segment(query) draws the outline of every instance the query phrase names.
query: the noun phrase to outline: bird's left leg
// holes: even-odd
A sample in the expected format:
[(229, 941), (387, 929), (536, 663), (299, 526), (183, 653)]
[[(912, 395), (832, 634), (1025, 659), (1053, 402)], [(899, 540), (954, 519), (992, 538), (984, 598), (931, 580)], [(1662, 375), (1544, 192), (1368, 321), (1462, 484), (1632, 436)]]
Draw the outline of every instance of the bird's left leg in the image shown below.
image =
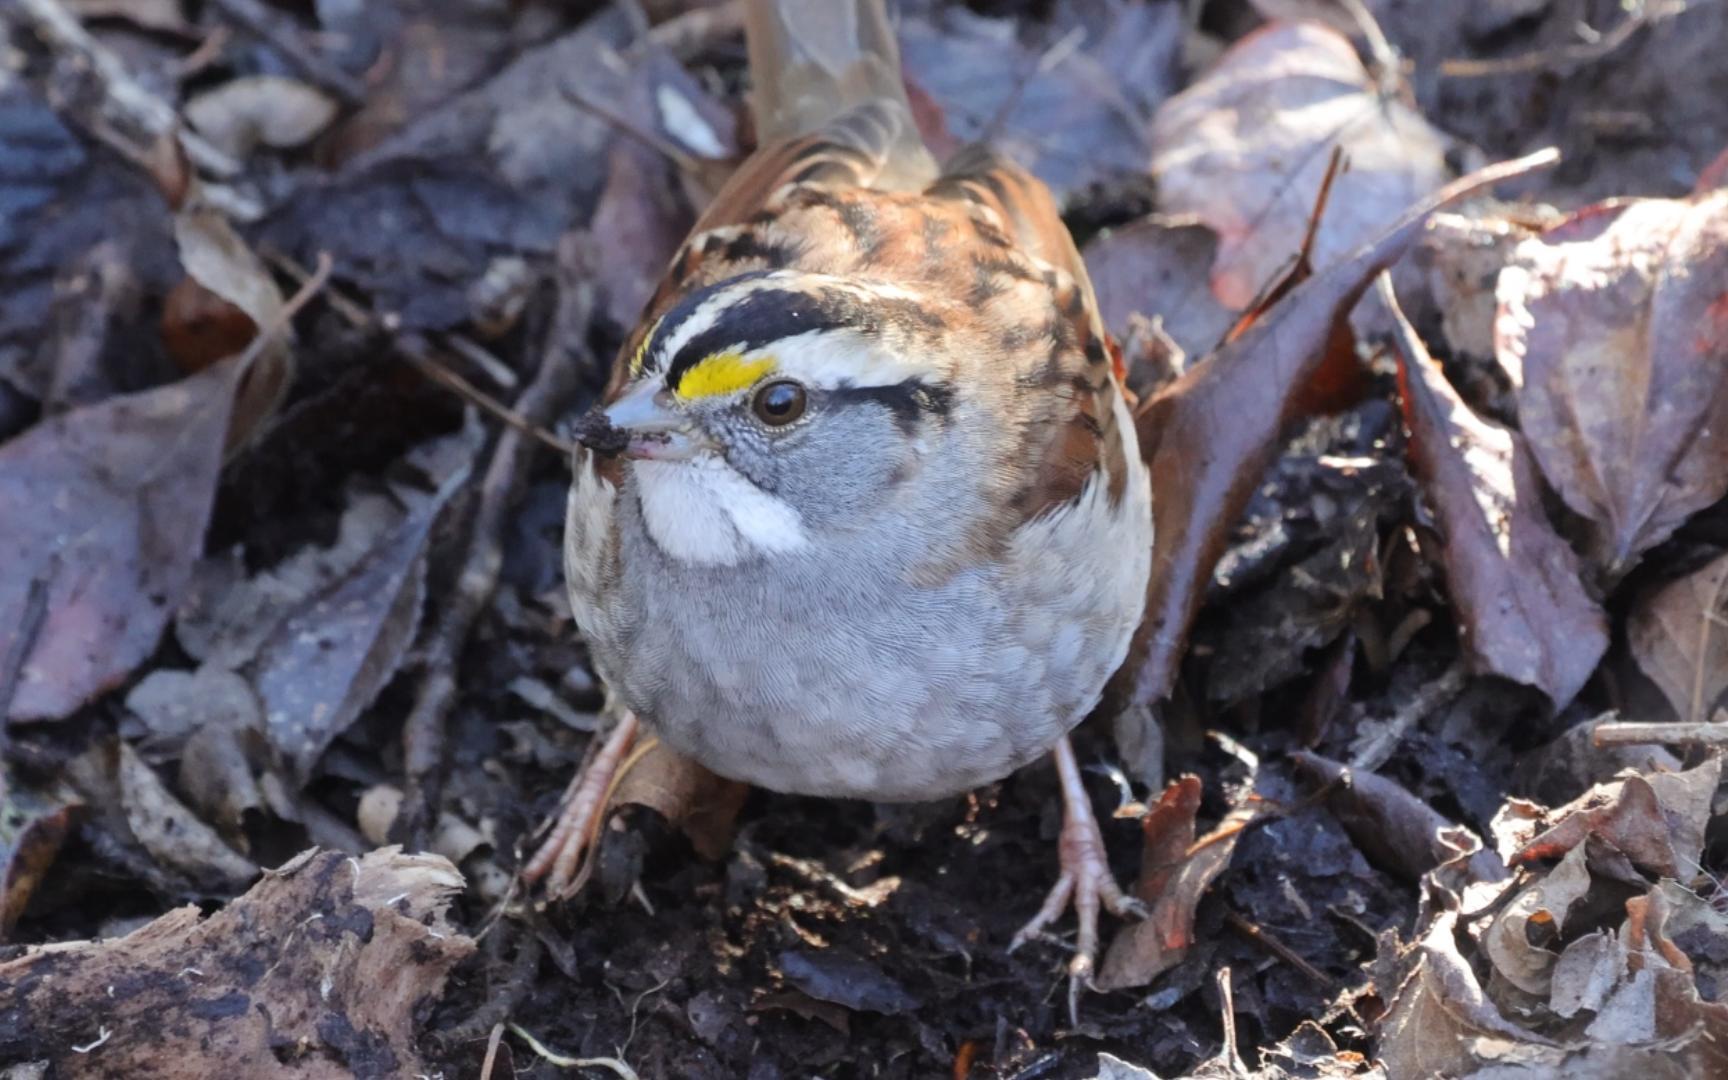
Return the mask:
[(1065, 735), (1052, 749), (1064, 800), (1064, 820), (1059, 843), (1060, 876), (1039, 911), (1013, 938), (1010, 952), (1040, 933), (1072, 903), (1078, 923), (1075, 953), (1069, 964), (1071, 1014), (1077, 1011), (1078, 988), (1091, 983), (1098, 943), (1097, 922), (1101, 906), (1119, 917), (1146, 917), (1147, 911), (1142, 902), (1124, 892), (1115, 880), (1109, 866), (1102, 834), (1085, 790), (1070, 741)]

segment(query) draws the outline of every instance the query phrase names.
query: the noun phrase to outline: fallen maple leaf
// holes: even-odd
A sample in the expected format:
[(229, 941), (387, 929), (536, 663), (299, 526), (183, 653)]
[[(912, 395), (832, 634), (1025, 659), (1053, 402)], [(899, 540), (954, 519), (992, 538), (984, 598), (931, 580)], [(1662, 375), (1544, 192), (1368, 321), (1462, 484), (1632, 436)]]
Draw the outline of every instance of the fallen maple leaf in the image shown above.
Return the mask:
[(1315, 245), (1314, 266), (1324, 270), (1398, 218), (1404, 209), (1445, 183), (1447, 140), (1416, 113), (1397, 101), (1383, 99), (1345, 36), (1312, 22), (1274, 23), (1239, 40), (1199, 81), (1161, 106), (1152, 126), (1153, 167), (1164, 212), (1195, 216), (1219, 235), (1219, 251), (1211, 273), (1212, 290), (1232, 310), (1245, 310), (1298, 251), (1334, 146), (1342, 148), (1348, 160)]
[(1477, 669), (1540, 688), (1558, 710), (1569, 704), (1592, 674), (1608, 643), (1607, 619), (1582, 588), (1580, 559), (1550, 525), (1542, 508), (1540, 481), (1521, 436), (1477, 418), (1452, 388), (1397, 305), (1388, 277), (1381, 275), (1381, 295), (1393, 316), (1403, 414), (1410, 433), (1408, 452), (1441, 532), (1441, 557), (1463, 645)]
[(1728, 190), (1680, 200), (1629, 200), (1593, 205), (1518, 247), (1497, 283), (1496, 352), (1516, 384), (1521, 427), (1544, 474), (1569, 507), (1595, 524), (1597, 556), (1615, 575), (1629, 568), (1640, 553), (1669, 536), (1689, 515), (1728, 494)]

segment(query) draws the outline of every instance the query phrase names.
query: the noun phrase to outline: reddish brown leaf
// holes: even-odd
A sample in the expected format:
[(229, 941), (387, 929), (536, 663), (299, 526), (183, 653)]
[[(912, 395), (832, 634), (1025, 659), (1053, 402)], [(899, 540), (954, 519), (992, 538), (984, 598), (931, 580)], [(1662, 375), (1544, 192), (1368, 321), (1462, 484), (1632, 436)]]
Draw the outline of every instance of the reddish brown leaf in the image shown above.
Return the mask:
[(1681, 200), (1634, 200), (1594, 205), (1519, 247), (1498, 283), (1497, 353), (1517, 384), (1521, 427), (1544, 474), (1570, 507), (1597, 525), (1597, 556), (1614, 572), (1622, 571), (1694, 512), (1728, 494), (1728, 190)]
[(1541, 505), (1541, 485), (1521, 436), (1477, 418), (1454, 391), (1398, 307), (1385, 278), (1381, 293), (1394, 317), (1402, 407), (1410, 433), (1409, 454), (1442, 534), (1441, 557), (1463, 644), (1477, 669), (1540, 688), (1559, 710), (1569, 704), (1588, 679), (1608, 644), (1607, 618), (1583, 590), (1578, 557), (1550, 525)]
[(1150, 909), (1149, 917), (1124, 929), (1112, 942), (1099, 969), (1098, 986), (1112, 990), (1142, 986), (1180, 962), (1192, 945), (1195, 910), (1206, 890), (1228, 864), (1242, 829), (1254, 818), (1255, 810), (1240, 807), (1231, 811), (1214, 831), (1196, 842), (1194, 817), (1200, 803), (1201, 783), (1191, 775), (1171, 782), (1144, 822), (1145, 845), (1141, 877), (1134, 890)]
[(122, 678), (152, 651), (188, 580), (203, 543), (233, 397), (235, 366), (231, 361), (174, 384), (62, 413), (0, 447), (0, 521), (7, 522), (9, 557), (0, 569), (0, 656), (10, 651), (33, 580), (48, 581), (47, 615), (23, 668), (10, 716), (12, 721), (58, 719)]
[(1299, 250), (1333, 147), (1341, 147), (1349, 159), (1316, 242), (1314, 265), (1320, 269), (1337, 262), (1398, 218), (1403, 210), (1444, 183), (1446, 140), (1419, 116), (1401, 104), (1381, 97), (1346, 37), (1312, 22), (1271, 24), (1241, 40), (1198, 82), (1160, 107), (1152, 129), (1153, 171), (1158, 180), (1160, 203), (1167, 212), (1195, 215), (1220, 236), (1219, 255), (1212, 269), (1212, 287), (1221, 302), (1235, 310), (1246, 309)]
[(1639, 601), (1628, 623), (1628, 638), (1633, 655), (1644, 672), (1656, 683), (1679, 718), (1695, 722), (1703, 721), (1728, 687), (1728, 555), (1724, 555), (1691, 574), (1670, 583)]
[(1193, 366), (1143, 408), (1138, 423), (1142, 453), (1151, 463), (1156, 539), (1146, 615), (1124, 673), (1133, 680), (1132, 700), (1146, 704), (1168, 694), (1191, 622), (1203, 597), (1205, 584), (1227, 542), (1227, 535), (1274, 455), (1282, 428), (1298, 414), (1302, 390), (1325, 357), (1340, 325), (1374, 276), (1402, 256), (1433, 211), (1482, 187), (1551, 163), (1555, 156), (1545, 153), (1483, 169), (1459, 180), (1411, 210), (1375, 242), (1295, 288), (1283, 302), (1205, 362)]
[(1518, 865), (1559, 857), (1592, 836), (1624, 854), (1634, 866), (1665, 877), (1687, 876), (1696, 868), (1703, 851), (1705, 829), (1721, 768), (1720, 758), (1712, 758), (1696, 768), (1678, 774), (1629, 775), (1595, 787), (1571, 803), (1549, 812), (1515, 800), (1502, 810), (1494, 825), (1498, 843), (1509, 864)]

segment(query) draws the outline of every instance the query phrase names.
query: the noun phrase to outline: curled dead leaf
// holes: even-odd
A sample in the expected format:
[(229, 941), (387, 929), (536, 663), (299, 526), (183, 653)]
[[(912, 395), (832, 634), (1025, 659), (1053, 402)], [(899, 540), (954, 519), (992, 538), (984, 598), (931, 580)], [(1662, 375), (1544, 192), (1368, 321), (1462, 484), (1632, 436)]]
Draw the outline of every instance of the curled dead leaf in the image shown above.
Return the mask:
[(1541, 482), (1521, 436), (1477, 418), (1450, 385), (1398, 307), (1388, 278), (1382, 275), (1379, 293), (1394, 317), (1402, 408), (1410, 435), (1408, 451), (1441, 533), (1441, 556), (1462, 642), (1477, 669), (1539, 688), (1559, 710), (1569, 704), (1590, 677), (1609, 642), (1606, 616), (1584, 591), (1577, 555), (1552, 527), (1541, 506)]

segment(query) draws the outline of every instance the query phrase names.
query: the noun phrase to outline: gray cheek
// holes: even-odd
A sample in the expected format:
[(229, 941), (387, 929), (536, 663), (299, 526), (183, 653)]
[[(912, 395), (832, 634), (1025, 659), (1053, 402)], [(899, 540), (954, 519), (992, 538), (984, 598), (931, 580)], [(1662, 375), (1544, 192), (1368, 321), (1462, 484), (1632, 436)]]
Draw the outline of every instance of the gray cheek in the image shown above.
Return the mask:
[(859, 519), (879, 507), (888, 490), (907, 479), (916, 467), (910, 442), (886, 410), (874, 408), (847, 408), (820, 413), (781, 439), (760, 431), (733, 430), (727, 440), (729, 462), (753, 483), (791, 505), (810, 527), (838, 527)]

